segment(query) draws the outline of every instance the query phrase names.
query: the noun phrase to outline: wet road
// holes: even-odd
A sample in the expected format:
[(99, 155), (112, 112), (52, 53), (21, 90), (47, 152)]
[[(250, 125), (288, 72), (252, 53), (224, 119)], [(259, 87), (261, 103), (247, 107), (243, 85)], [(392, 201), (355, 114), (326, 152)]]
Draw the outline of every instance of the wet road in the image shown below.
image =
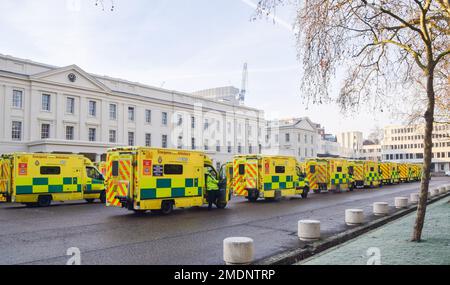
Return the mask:
[[(171, 216), (162, 216), (149, 213), (141, 216), (120, 208), (108, 208), (100, 204), (71, 203), (59, 204), (46, 208), (25, 208), (21, 205), (7, 204), (0, 204), (0, 264), (65, 264), (70, 257), (65, 254), (70, 247), (78, 247), (81, 252), (81, 264), (222, 264), (222, 240), (230, 236), (245, 236), (253, 238), (255, 242), (255, 259), (261, 259), (298, 246), (297, 223), (298, 219), (316, 219), (321, 221), (323, 238), (348, 229), (344, 222), (344, 210), (348, 208), (361, 208), (365, 210), (367, 220), (376, 219), (371, 213), (373, 202), (388, 202), (392, 205), (395, 197), (409, 194), (419, 189), (419, 183), (408, 183), (376, 189), (359, 189), (352, 193), (330, 194), (332, 193), (312, 194), (306, 199), (297, 198), (275, 202), (262, 201), (251, 204), (242, 199), (234, 198), (226, 209), (208, 212), (206, 208), (177, 209)], [(450, 178), (435, 178), (431, 182), (432, 186), (450, 183)]]

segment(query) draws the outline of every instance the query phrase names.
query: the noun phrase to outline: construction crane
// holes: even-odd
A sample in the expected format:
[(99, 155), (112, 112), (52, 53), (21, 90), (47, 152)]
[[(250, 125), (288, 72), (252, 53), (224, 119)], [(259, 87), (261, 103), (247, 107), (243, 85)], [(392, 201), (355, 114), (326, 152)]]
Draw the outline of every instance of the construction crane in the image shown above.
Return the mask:
[(248, 70), (247, 63), (244, 63), (242, 77), (242, 82), (241, 89), (238, 95), (238, 100), (240, 105), (243, 105), (245, 100), (246, 91), (247, 87), (248, 74)]

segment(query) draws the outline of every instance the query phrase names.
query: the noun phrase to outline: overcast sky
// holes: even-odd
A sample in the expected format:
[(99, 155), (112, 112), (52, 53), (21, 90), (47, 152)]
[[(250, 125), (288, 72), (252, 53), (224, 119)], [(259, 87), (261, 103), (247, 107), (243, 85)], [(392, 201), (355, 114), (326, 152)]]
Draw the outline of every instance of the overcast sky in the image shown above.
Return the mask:
[(20, 0), (0, 0), (0, 33), (2, 37), (0, 53), (59, 66), (75, 64), (92, 73), (116, 77), (160, 87), (188, 92), (231, 84), (240, 88), (243, 62), (248, 62), (249, 70), (248, 89), (246, 105), (263, 109), (268, 117), (291, 117), (308, 116), (314, 121), (323, 125), (329, 133), (361, 129), (367, 135), (376, 125), (381, 126), (394, 122), (388, 114), (364, 109), (361, 115), (342, 115), (336, 105), (306, 106), (302, 103), (300, 91), (301, 65), (296, 56), (295, 38), (290, 25), (293, 21), (296, 12), (290, 7), (278, 9), (276, 21), (265, 19), (250, 21), (254, 13), (253, 0), (114, 0), (115, 8), (113, 12), (109, 11), (111, 1), (105, 0), (105, 11), (94, 5), (95, 0)]

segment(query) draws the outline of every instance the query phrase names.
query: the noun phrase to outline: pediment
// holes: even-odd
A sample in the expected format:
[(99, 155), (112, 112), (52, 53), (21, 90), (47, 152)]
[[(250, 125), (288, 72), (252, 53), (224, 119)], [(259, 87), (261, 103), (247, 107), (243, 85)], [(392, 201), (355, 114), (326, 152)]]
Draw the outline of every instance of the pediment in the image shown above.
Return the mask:
[(76, 65), (72, 65), (66, 67), (58, 68), (40, 73), (30, 76), (30, 80), (31, 79), (52, 83), (61, 84), (71, 86), (77, 88), (81, 88), (93, 90), (97, 91), (110, 92), (111, 90), (102, 83)]

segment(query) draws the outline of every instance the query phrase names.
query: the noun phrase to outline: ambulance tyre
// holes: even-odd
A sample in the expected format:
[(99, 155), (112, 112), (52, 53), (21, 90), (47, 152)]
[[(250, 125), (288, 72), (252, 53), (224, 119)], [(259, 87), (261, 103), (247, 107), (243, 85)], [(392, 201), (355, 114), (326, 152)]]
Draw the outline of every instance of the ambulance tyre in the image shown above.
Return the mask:
[(42, 195), (38, 197), (38, 200), (37, 205), (40, 207), (46, 207), (50, 206), (52, 200), (52, 196), (46, 195)]
[(168, 215), (172, 213), (173, 209), (173, 201), (163, 201), (161, 205), (161, 214), (166, 215)]
[(258, 198), (259, 197), (252, 196), (248, 196), (247, 199), (249, 202), (256, 202)]
[(89, 205), (90, 204), (93, 203), (95, 199), (91, 198), (87, 199), (85, 199)]
[(106, 192), (104, 191), (102, 191), (100, 195), (100, 198), (99, 198), (101, 202), (102, 203), (104, 203), (102, 204), (106, 203)]
[(216, 206), (218, 209), (223, 209), (227, 206), (227, 202), (221, 201), (222, 202), (218, 202), (217, 201)]

